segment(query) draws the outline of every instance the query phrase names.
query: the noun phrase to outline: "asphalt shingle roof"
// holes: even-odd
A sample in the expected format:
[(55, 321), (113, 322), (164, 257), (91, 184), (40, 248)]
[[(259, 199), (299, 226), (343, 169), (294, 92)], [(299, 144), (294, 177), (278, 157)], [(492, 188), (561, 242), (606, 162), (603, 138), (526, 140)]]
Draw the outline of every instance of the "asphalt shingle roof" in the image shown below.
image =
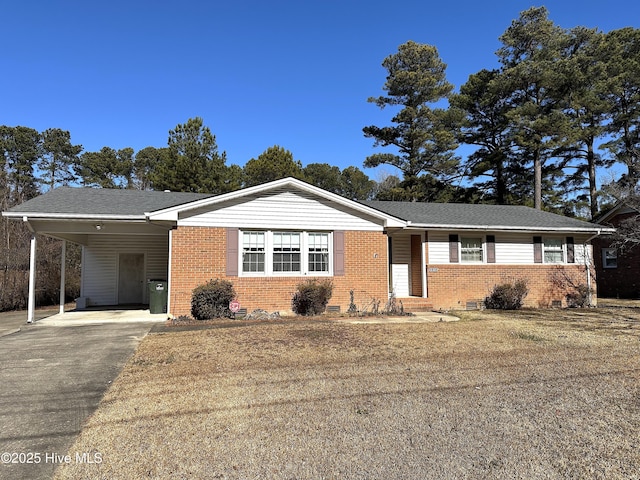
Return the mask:
[[(379, 211), (419, 226), (462, 228), (478, 228), (489, 227), (493, 228), (542, 230), (546, 229), (595, 230), (599, 225), (523, 206), (507, 206), (497, 205), (375, 201), (361, 202)], [(135, 217), (144, 218), (144, 214), (215, 196), (210, 194), (91, 188), (61, 187), (9, 209), (12, 214), (40, 214), (47, 215), (56, 214), (65, 215)]]
[(144, 216), (145, 213), (179, 205), (214, 196), (209, 194), (115, 189), (86, 188), (60, 187), (12, 208), (8, 211), (14, 213), (25, 213), (87, 215)]
[(378, 210), (401, 219), (420, 225), (437, 226), (467, 226), (473, 228), (487, 227), (485, 226), (525, 229), (588, 229), (593, 230), (597, 225), (587, 222), (523, 206), (492, 205), (480, 204), (427, 203), (417, 202), (368, 201), (363, 203)]

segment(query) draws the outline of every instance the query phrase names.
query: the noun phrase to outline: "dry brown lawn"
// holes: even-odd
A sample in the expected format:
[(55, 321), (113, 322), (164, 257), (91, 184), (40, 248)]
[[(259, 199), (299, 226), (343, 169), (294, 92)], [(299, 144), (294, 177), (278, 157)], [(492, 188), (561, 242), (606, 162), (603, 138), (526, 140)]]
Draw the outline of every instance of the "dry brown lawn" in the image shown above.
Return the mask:
[(640, 309), (605, 308), (590, 310), (523, 311), (514, 313), (464, 312), (459, 323), (358, 324), (296, 321), (152, 334), (147, 336), (86, 425), (70, 452), (101, 452), (102, 464), (60, 466), (57, 479), (220, 478), (314, 478), (410, 479), (415, 478), (563, 478), (640, 479)]

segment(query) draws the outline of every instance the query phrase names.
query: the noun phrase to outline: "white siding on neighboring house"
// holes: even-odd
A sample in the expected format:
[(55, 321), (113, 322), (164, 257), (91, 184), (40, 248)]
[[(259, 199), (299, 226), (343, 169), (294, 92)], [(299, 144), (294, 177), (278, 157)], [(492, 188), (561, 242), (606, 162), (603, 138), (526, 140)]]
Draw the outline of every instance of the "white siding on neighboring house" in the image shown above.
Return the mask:
[(266, 229), (317, 230), (359, 230), (382, 231), (381, 222), (306, 192), (293, 192), (281, 191), (265, 193), (259, 196), (245, 197), (219, 205), (208, 206), (199, 211), (185, 212), (185, 216), (178, 221), (178, 226), (209, 226)]
[[(145, 254), (145, 279), (167, 279), (168, 265), (168, 235), (110, 235), (91, 235), (87, 246), (83, 246), (81, 296), (89, 299), (89, 305), (101, 306), (106, 305), (116, 305), (118, 300), (118, 253), (138, 253)], [(148, 302), (148, 294), (146, 284), (144, 290), (144, 303)]]
[(396, 235), (392, 237), (392, 264), (391, 268), (392, 282), (392, 289), (397, 297), (408, 297), (410, 294), (410, 274), (411, 252), (410, 235)]
[[(495, 235), (495, 250), (496, 264), (521, 265), (534, 264), (534, 255), (533, 236), (560, 238), (565, 242), (567, 237), (573, 236), (574, 240), (575, 264), (584, 264), (584, 242), (589, 238), (583, 235), (534, 233), (494, 232), (490, 231), (479, 233), (428, 231), (428, 264), (449, 264), (449, 233), (455, 233), (462, 237), (466, 235), (473, 236), (482, 235), (486, 242), (486, 234)], [(566, 257), (566, 244), (565, 246), (565, 259)], [(588, 249), (592, 249), (589, 244)]]

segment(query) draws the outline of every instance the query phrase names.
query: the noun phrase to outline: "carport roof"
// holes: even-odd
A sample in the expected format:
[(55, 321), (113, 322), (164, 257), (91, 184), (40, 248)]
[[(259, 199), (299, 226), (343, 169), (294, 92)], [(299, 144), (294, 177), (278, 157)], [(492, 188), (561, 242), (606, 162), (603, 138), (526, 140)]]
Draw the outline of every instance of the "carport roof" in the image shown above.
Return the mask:
[(145, 213), (169, 208), (214, 196), (210, 194), (205, 194), (178, 192), (146, 191), (118, 189), (84, 188), (60, 187), (12, 208), (5, 212), (8, 216), (31, 215), (108, 216), (145, 217)]

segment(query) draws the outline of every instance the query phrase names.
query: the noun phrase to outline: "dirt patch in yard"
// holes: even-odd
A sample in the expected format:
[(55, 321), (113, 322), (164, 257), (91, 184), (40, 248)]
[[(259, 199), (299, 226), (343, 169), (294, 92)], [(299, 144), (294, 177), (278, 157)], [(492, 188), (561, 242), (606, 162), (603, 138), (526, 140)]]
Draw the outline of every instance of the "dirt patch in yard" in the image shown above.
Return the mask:
[(461, 322), (356, 325), (330, 322), (298, 322), (152, 334), (148, 335), (84, 428), (70, 452), (100, 452), (102, 464), (73, 464), (60, 467), (55, 478), (456, 478), (640, 478), (640, 312), (633, 309), (595, 309), (510, 312), (461, 312)]

